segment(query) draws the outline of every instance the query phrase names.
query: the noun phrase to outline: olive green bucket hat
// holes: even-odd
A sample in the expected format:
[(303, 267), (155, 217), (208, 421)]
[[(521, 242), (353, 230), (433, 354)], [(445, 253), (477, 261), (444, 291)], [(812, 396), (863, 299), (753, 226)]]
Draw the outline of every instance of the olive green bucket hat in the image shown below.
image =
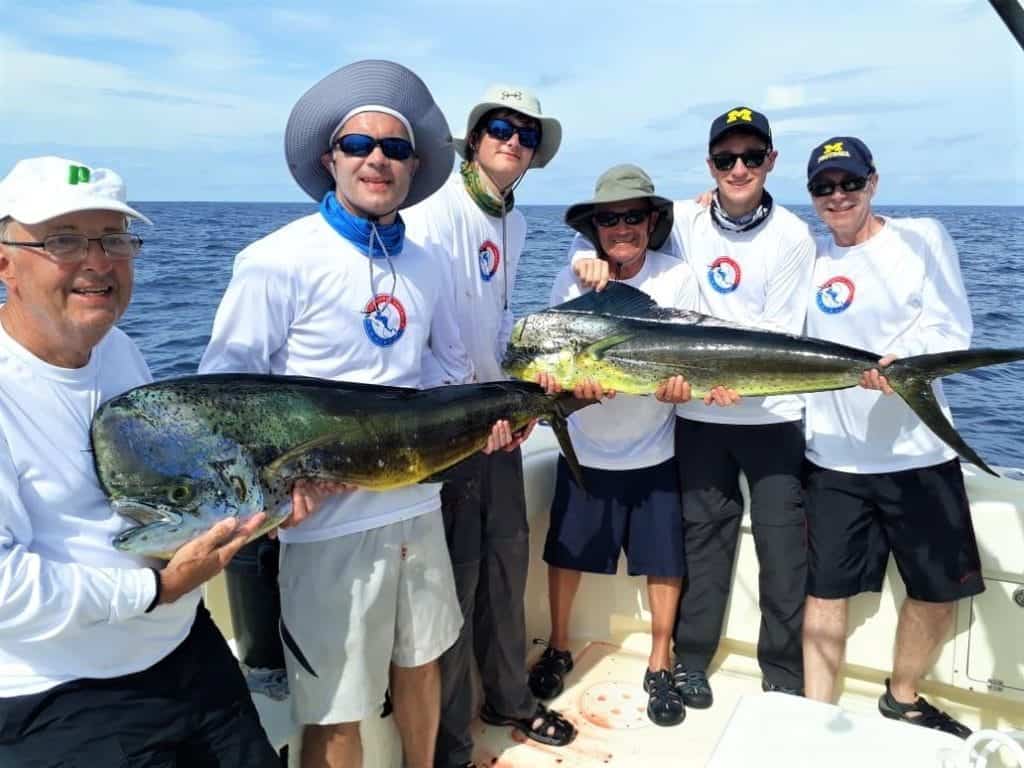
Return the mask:
[(565, 215), (565, 222), (597, 247), (599, 242), (592, 216), (596, 205), (643, 198), (650, 200), (651, 208), (659, 213), (658, 220), (649, 239), (649, 250), (659, 250), (668, 238), (673, 226), (673, 204), (671, 200), (654, 194), (654, 184), (648, 175), (639, 167), (631, 164), (621, 164), (608, 169), (597, 179), (593, 200), (574, 204), (568, 208)]

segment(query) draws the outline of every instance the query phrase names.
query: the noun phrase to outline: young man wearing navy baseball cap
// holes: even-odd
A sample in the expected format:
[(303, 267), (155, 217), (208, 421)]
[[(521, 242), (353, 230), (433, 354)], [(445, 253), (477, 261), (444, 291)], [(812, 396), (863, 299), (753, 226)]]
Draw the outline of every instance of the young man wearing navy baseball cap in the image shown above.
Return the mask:
[[(676, 446), (685, 514), (684, 534), (688, 576), (674, 631), (674, 681), (688, 708), (708, 708), (714, 700), (706, 672), (717, 650), (723, 626), (744, 504), (738, 479), (741, 469), (749, 480), (754, 537), (760, 564), (759, 586), (762, 618), (758, 649), (764, 689), (800, 694), (803, 686), (801, 631), (806, 575), (803, 501), (800, 478), (804, 453), (803, 406), (799, 395), (742, 398), (727, 389), (724, 393), (677, 405)], [(802, 333), (815, 247), (806, 223), (775, 202), (764, 186), (777, 157), (769, 121), (761, 112), (739, 105), (711, 121), (707, 166), (716, 184), (708, 206), (692, 200), (674, 203), (675, 221), (668, 249), (691, 264), (699, 279), (701, 312), (746, 326), (794, 334)], [(577, 260), (594, 255), (592, 247), (578, 236), (574, 266), (583, 283), (604, 287), (590, 272), (607, 274), (607, 265), (593, 258), (577, 264)]]
[[(880, 592), (891, 551), (908, 593), (899, 614), (893, 672), (878, 703), (882, 715), (967, 738), (971, 730), (918, 695), (917, 688), (950, 628), (956, 601), (984, 591), (979, 557), (958, 457), (894, 394), (883, 373), (896, 358), (968, 348), (973, 326), (955, 245), (940, 222), (931, 218), (891, 218), (875, 214), (871, 207), (879, 179), (871, 152), (861, 139), (840, 136), (828, 139), (813, 150), (808, 162), (808, 186), (815, 209), (831, 234), (819, 239), (812, 294), (807, 313), (807, 335), (882, 353), (879, 366), (863, 375), (860, 388), (806, 396), (807, 451), (808, 593), (804, 626), (805, 689), (809, 698), (832, 702), (836, 695), (836, 681), (845, 651), (848, 598), (863, 592)], [(934, 395), (949, 418), (941, 382), (933, 383)]]

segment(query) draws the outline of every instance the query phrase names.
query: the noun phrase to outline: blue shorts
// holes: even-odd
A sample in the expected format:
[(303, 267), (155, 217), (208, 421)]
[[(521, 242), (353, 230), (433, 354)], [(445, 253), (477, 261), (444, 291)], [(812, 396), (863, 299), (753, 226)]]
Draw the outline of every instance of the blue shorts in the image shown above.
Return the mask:
[(619, 471), (582, 467), (586, 493), (577, 485), (564, 458), (559, 456), (555, 491), (544, 554), (544, 561), (554, 567), (601, 574), (615, 574), (621, 550), (626, 552), (629, 574), (681, 579), (686, 573), (683, 537), (683, 519), (676, 462), (672, 459), (652, 467)]

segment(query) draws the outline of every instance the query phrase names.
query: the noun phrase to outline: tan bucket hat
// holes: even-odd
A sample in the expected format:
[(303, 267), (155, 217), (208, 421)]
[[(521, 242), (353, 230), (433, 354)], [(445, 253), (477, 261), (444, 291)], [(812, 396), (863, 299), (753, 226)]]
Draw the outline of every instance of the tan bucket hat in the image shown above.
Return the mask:
[(539, 121), (541, 125), (541, 142), (535, 151), (530, 168), (542, 168), (553, 158), (560, 146), (562, 131), (560, 122), (556, 119), (542, 114), (540, 102), (536, 95), (526, 87), (496, 84), (488, 87), (481, 100), (470, 111), (464, 136), (454, 139), (454, 148), (462, 158), (466, 159), (466, 144), (468, 137), (479, 121), (487, 112), (497, 109), (510, 109)]

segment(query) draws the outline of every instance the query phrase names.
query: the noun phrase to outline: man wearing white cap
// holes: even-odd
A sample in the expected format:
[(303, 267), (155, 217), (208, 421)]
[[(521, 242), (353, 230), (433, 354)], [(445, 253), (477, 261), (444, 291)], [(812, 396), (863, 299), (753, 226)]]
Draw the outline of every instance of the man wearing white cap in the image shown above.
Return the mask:
[(127, 204), (124, 183), (115, 172), (52, 156), (21, 160), (0, 183), (0, 276), (8, 295), (0, 310), (0, 765), (37, 766), (272, 766), (280, 764), (263, 731), (237, 664), (200, 600), (198, 586), (219, 572), (264, 519), (259, 514), (243, 526), (227, 520), (186, 546), (158, 571), (157, 563), (115, 549), (110, 541), (129, 524), (111, 509), (94, 473), (88, 428), (97, 406), (109, 398), (152, 379), (135, 343), (113, 325), (130, 303), (134, 260), (143, 242), (127, 228), (130, 218), (151, 222)]
[[(399, 210), (425, 199), (443, 184), (455, 159), (448, 125), (424, 83), (410, 70), (388, 61), (360, 61), (341, 68), (314, 85), (294, 106), (285, 131), (285, 154), (294, 179), (319, 205), (319, 212), (296, 220), (240, 252), (199, 370), (289, 374), (413, 388), (467, 381), (473, 376), (446, 297), (447, 277), (427, 251), (405, 238)], [(379, 711), (389, 685), (407, 766), (432, 766), (440, 706), (440, 676), (437, 659), (456, 639), (462, 622), (443, 531), (439, 485), (421, 484), (378, 493), (356, 489), (335, 495), (303, 527), (283, 529), (280, 574), (283, 640), (296, 721), (304, 726), (302, 765), (362, 765), (359, 721)], [(508, 422), (497, 423), (490, 449), (512, 441)]]
[[(441, 492), (445, 531), (465, 622), (457, 642), (442, 658), (442, 714), (435, 765), (441, 768), (467, 765), (474, 745), (469, 727), (475, 714), (471, 667), (475, 657), (484, 693), (482, 720), (497, 725), (511, 725), (528, 737), (556, 747), (568, 744), (576, 735), (572, 724), (540, 703), (526, 685), (524, 596), (529, 560), (528, 531), (520, 445), (530, 431), (526, 429), (506, 451), (474, 458), (462, 476), (446, 483)], [(556, 153), (562, 136), (559, 121), (542, 113), (538, 98), (521, 86), (492, 85), (469, 113), (464, 138), (455, 140), (455, 148), (465, 160), (438, 193), (405, 213), (409, 238), (442, 257), (442, 269), (453, 273), (450, 300), (455, 308), (459, 330), (479, 381), (507, 379), (500, 364), (514, 322), (510, 298), (525, 239), (527, 221), (515, 205), (513, 191), (529, 168), (544, 168)]]

